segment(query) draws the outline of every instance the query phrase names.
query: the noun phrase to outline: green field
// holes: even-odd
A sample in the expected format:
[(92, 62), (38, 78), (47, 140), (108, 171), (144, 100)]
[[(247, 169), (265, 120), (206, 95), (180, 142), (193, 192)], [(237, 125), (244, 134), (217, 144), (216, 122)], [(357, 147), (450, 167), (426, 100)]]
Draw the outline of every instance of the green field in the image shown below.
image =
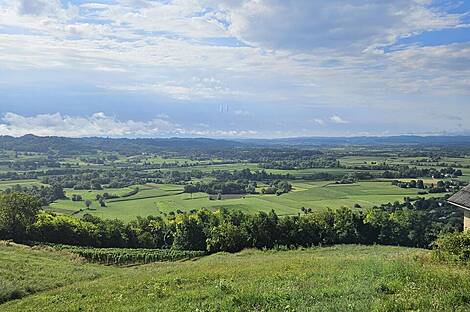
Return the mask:
[(0, 272), (3, 300), (18, 298), (0, 305), (0, 311), (61, 311), (273, 311), (468, 311), (470, 307), (470, 268), (431, 263), (428, 259), (428, 251), (408, 248), (376, 246), (340, 246), (289, 251), (264, 251), (248, 250), (235, 254), (218, 253), (198, 260), (151, 264), (125, 268), (88, 264), (60, 252), (19, 247), (0, 246)]
[(26, 186), (30, 186), (34, 185), (38, 186), (45, 185), (38, 180), (31, 179), (29, 180), (14, 180), (0, 181), (0, 191), (3, 190), (14, 187), (16, 185)]
[(129, 220), (137, 216), (157, 215), (179, 210), (184, 211), (203, 208), (214, 209), (224, 208), (241, 210), (248, 213), (254, 213), (258, 211), (270, 212), (273, 208), (279, 215), (288, 215), (297, 214), (302, 207), (317, 209), (337, 209), (345, 206), (351, 208), (356, 204), (366, 208), (390, 202), (402, 201), (405, 196), (416, 197), (418, 189), (405, 189), (394, 186), (388, 181), (371, 181), (352, 184), (335, 184), (323, 181), (319, 182), (295, 181), (293, 184), (294, 190), (290, 193), (279, 196), (273, 195), (248, 195), (238, 199), (209, 200), (208, 195), (203, 193), (190, 194), (182, 193), (182, 186), (166, 184), (138, 186), (142, 190), (137, 194), (130, 197), (107, 201), (107, 207), (101, 208), (95, 199), (97, 193), (110, 192), (108, 193), (124, 194), (133, 188), (96, 191), (81, 191), (67, 190), (67, 195), (80, 194), (86, 199), (94, 200), (90, 210), (83, 210), (85, 207), (84, 202), (73, 202), (69, 200), (61, 200), (51, 205), (53, 211), (69, 214), (75, 213), (79, 216), (85, 213), (89, 213), (106, 218), (117, 218), (125, 220)]
[[(267, 172), (275, 174), (290, 174), (296, 177), (292, 182), (294, 189), (291, 193), (280, 196), (268, 195), (247, 195), (241, 198), (218, 200), (209, 200), (208, 195), (204, 193), (193, 194), (192, 199), (189, 194), (182, 194), (183, 185), (163, 184), (155, 184), (139, 185), (117, 189), (110, 189), (85, 191), (66, 189), (66, 194), (70, 199), (73, 194), (81, 195), (83, 199), (92, 201), (91, 209), (86, 209), (84, 201), (59, 200), (51, 204), (47, 209), (59, 213), (79, 216), (89, 213), (106, 218), (117, 218), (127, 221), (138, 216), (157, 215), (172, 212), (205, 208), (212, 209), (226, 208), (231, 210), (238, 209), (248, 213), (259, 211), (269, 212), (273, 209), (280, 215), (296, 215), (302, 207), (315, 209), (322, 209), (360, 206), (366, 208), (390, 202), (401, 201), (407, 196), (416, 197), (419, 190), (398, 188), (387, 181), (362, 181), (352, 185), (332, 185), (332, 181), (316, 181), (302, 180), (309, 175), (321, 173), (329, 173), (339, 180), (344, 176), (358, 171), (353, 166), (377, 164), (383, 163), (425, 167), (436, 167), (437, 162), (414, 163), (424, 157), (372, 156), (355, 156), (338, 157), (339, 162), (347, 168), (320, 168), (284, 170), (267, 168)], [(188, 158), (174, 156), (148, 155), (137, 155), (127, 157), (117, 154), (117, 160), (107, 161), (104, 165), (85, 163), (86, 156), (79, 156), (60, 159), (61, 163), (70, 165), (74, 168), (110, 170), (121, 167), (125, 168), (137, 164), (172, 164), (169, 168), (143, 170), (151, 176), (158, 171), (165, 173), (172, 171), (188, 172), (193, 171), (201, 171), (205, 174), (201, 179), (193, 177), (193, 182), (201, 180), (208, 182), (211, 178), (207, 174), (214, 170), (226, 170), (230, 171), (246, 169), (255, 170), (261, 169), (258, 163), (241, 162), (222, 164), (223, 159), (213, 158), (195, 161)], [(101, 207), (96, 198), (97, 194), (108, 193), (121, 196), (132, 191), (135, 187), (139, 187), (139, 193), (129, 197), (110, 200), (106, 202), (107, 207)], [(0, 181), (0, 190), (10, 188), (17, 184), (24, 186), (41, 185), (40, 179), (33, 180)], [(442, 157), (438, 162), (461, 166), (470, 166), (470, 158)], [(20, 160), (46, 158), (45, 154), (19, 155)], [(459, 180), (470, 182), (470, 169), (459, 167), (464, 174)], [(2, 156), (7, 160), (15, 161), (14, 155), (6, 153)], [(427, 185), (439, 181), (429, 178), (422, 178)], [(426, 197), (441, 196), (441, 194), (426, 195)], [(103, 157), (107, 154), (97, 153), (97, 157)], [(381, 170), (370, 170), (369, 172), (377, 173)], [(400, 179), (407, 182), (412, 179)]]

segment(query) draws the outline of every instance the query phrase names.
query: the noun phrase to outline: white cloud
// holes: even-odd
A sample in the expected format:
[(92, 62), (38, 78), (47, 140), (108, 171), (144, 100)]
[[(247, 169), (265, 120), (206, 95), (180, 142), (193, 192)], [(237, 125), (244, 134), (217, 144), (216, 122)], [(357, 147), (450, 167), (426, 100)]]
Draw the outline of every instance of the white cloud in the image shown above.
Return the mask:
[(117, 85), (103, 86), (104, 88), (127, 91), (148, 92), (166, 95), (177, 100), (188, 101), (196, 99), (209, 99), (220, 98), (239, 95), (238, 93), (231, 90), (223, 85), (222, 81), (212, 78), (205, 78), (193, 77), (187, 81), (169, 81), (160, 83), (152, 84), (128, 85)]
[(72, 137), (95, 136), (110, 136), (114, 137), (127, 136), (137, 136), (160, 135), (168, 133), (174, 133), (179, 131), (179, 126), (165, 119), (157, 118), (147, 122), (133, 121), (134, 120), (122, 121), (118, 120), (101, 112), (98, 112), (88, 117), (84, 117), (63, 115), (59, 113), (51, 114), (41, 114), (29, 117), (7, 112), (2, 119), (4, 123), (0, 123), (0, 134), (4, 135), (21, 136), (29, 133), (44, 136), (63, 136)]
[[(278, 105), (280, 114), (294, 106), (309, 106), (326, 108), (316, 116), (344, 115), (340, 108), (345, 106), (382, 108), (382, 112), (391, 107), (415, 107), (419, 110), (440, 111), (442, 107), (436, 102), (446, 102), (454, 96), (470, 96), (470, 47), (469, 42), (429, 46), (414, 44), (399, 45), (398, 39), (431, 30), (463, 27), (462, 15), (445, 12), (445, 8), (433, 6), (432, 0), (359, 0), (355, 1), (267, 0), (206, 0), (202, 1), (186, 0), (162, 1), (132, 0), (104, 1), (16, 0), (0, 0), (0, 85), (14, 85), (10, 73), (23, 73), (28, 76), (56, 75), (50, 80), (68, 90), (80, 90), (80, 86), (62, 84), (64, 75), (97, 88), (92, 91), (120, 96), (125, 93), (152, 95), (156, 102), (179, 100), (185, 102), (236, 101), (253, 113), (257, 111), (248, 106), (263, 103)], [(330, 123), (345, 123), (341, 117), (309, 120), (327, 130)], [(231, 115), (247, 116), (242, 110)], [(461, 109), (455, 107), (450, 113), (458, 113)], [(359, 120), (348, 113), (348, 119)], [(9, 93), (5, 87), (1, 92)]]
[(337, 124), (345, 124), (349, 122), (345, 120), (344, 119), (337, 115), (334, 115), (330, 117), (330, 121)]
[(323, 125), (321, 126), (325, 125), (325, 121), (324, 120), (319, 118), (315, 118), (314, 120), (313, 118), (313, 122), (319, 125)]
[(149, 121), (138, 121), (130, 120), (122, 121), (114, 117), (109, 116), (102, 112), (98, 112), (88, 116), (75, 116), (63, 115), (59, 113), (49, 114), (41, 114), (33, 116), (24, 116), (12, 113), (5, 113), (0, 124), (0, 135), (20, 136), (28, 134), (33, 134), (41, 136), (87, 137), (91, 136), (112, 137), (144, 137), (167, 136), (178, 135), (189, 136), (239, 137), (256, 135), (258, 132), (251, 130), (229, 129), (222, 130), (216, 129), (208, 129), (207, 125), (200, 125), (196, 128), (185, 128), (170, 120), (168, 116), (163, 114)]
[(344, 51), (361, 51), (373, 46), (378, 46), (390, 44), (400, 37), (431, 29), (437, 29), (458, 26), (460, 15), (456, 14), (450, 14), (429, 8), (430, 1), (412, 0), (394, 0), (390, 1), (370, 0), (343, 1), (339, 0), (322, 1), (300, 0), (246, 0), (244, 1), (217, 1), (218, 5), (227, 11), (227, 19), (231, 22), (230, 29), (231, 33), (250, 44), (276, 49), (312, 50), (318, 48), (332, 48)]
[(249, 116), (252, 114), (249, 111), (241, 109), (237, 109), (239, 110), (235, 110), (234, 113), (235, 115), (240, 116)]

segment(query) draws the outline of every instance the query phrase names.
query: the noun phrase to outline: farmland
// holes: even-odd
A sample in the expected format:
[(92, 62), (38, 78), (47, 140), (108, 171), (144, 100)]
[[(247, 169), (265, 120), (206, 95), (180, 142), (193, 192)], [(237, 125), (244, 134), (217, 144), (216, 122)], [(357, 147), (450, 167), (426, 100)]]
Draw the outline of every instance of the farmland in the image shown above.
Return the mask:
[[(470, 181), (470, 157), (464, 152), (449, 150), (431, 148), (422, 152), (417, 148), (406, 147), (407, 152), (402, 152), (400, 148), (374, 146), (370, 149), (350, 147), (335, 147), (272, 149), (225, 149), (209, 151), (203, 149), (188, 151), (184, 149), (176, 151), (164, 149), (159, 152), (137, 153), (122, 153), (118, 148), (114, 151), (90, 150), (81, 150), (72, 154), (65, 152), (20, 152), (7, 150), (0, 154), (0, 190), (48, 187), (55, 184), (63, 187), (64, 197), (53, 197), (51, 202), (47, 202), (43, 209), (57, 213), (81, 217), (86, 214), (112, 219), (116, 218), (127, 221), (139, 216), (156, 215), (197, 210), (204, 208), (215, 210), (219, 209), (240, 210), (246, 213), (267, 212), (273, 210), (280, 215), (296, 215), (303, 208), (315, 210), (346, 208), (365, 209), (410, 198), (443, 196), (453, 190), (448, 187), (438, 194), (414, 188), (398, 187), (392, 184), (393, 179), (408, 183), (418, 179), (422, 180), (426, 188), (435, 187), (438, 182), (466, 184)], [(185, 192), (185, 185), (215, 181), (238, 183), (244, 179), (256, 186), (245, 194), (222, 194), (217, 201), (217, 196), (198, 191), (190, 193)], [(275, 179), (291, 183), (291, 191), (284, 194), (263, 194), (262, 190), (268, 188)], [(239, 174), (247, 170), (252, 173), (263, 172), (272, 176), (254, 177), (227, 177), (227, 174)], [(450, 167), (461, 172), (459, 176), (438, 173)], [(416, 168), (415, 172), (398, 172), (404, 168)]]
[[(372, 146), (368, 149), (358, 146), (287, 147), (279, 148), (249, 146), (218, 148), (208, 148), (189, 142), (182, 148), (162, 147), (129, 141), (116, 145), (112, 140), (94, 147), (76, 147), (76, 143), (89, 144), (85, 138), (68, 145), (66, 139), (30, 146), (37, 138), (27, 138), (28, 142), (0, 151), (0, 204), (3, 210), (0, 238), (14, 240), (0, 245), (0, 310), (5, 311), (75, 311), (80, 310), (143, 311), (260, 311), (344, 311), (399, 311), (403, 310), (464, 311), (469, 309), (470, 276), (467, 267), (438, 263), (427, 250), (440, 235), (461, 230), (463, 212), (446, 202), (446, 197), (468, 183), (470, 174), (470, 151), (457, 148)], [(16, 217), (18, 208), (25, 217), (19, 221)], [(17, 242), (35, 245), (30, 248)]]
[[(92, 209), (85, 209), (83, 202), (72, 202), (68, 200), (60, 200), (50, 205), (50, 209), (60, 213), (81, 215), (88, 213), (106, 218), (116, 218), (128, 220), (136, 216), (158, 215), (178, 210), (184, 211), (197, 210), (203, 208), (214, 210), (224, 208), (231, 210), (240, 210), (248, 213), (259, 211), (270, 212), (273, 208), (279, 215), (290, 215), (297, 214), (302, 207), (317, 209), (337, 209), (343, 207), (353, 208), (354, 204), (358, 204), (362, 208), (368, 208), (388, 202), (402, 201), (404, 197), (416, 197), (418, 192), (416, 189), (403, 189), (392, 186), (390, 182), (359, 182), (351, 185), (343, 184), (334, 184), (334, 181), (294, 181), (292, 192), (281, 196), (271, 195), (248, 195), (235, 199), (209, 200), (207, 194), (201, 193), (190, 194), (182, 193), (182, 187), (177, 185), (162, 184), (141, 186), (141, 191), (137, 194), (124, 199), (107, 201), (106, 207), (100, 207), (98, 203), (94, 198), (96, 194), (105, 192), (67, 190), (67, 195), (82, 194), (84, 199), (93, 199)], [(130, 189), (106, 190), (107, 191), (124, 193)]]
[(14, 246), (1, 246), (0, 251), (0, 269), (2, 273), (2, 298), (6, 303), (0, 305), (1, 311), (73, 311), (82, 310), (143, 311), (147, 310), (170, 311), (257, 311), (261, 309), (265, 311), (401, 311), (406, 310), (437, 311), (465, 311), (469, 309), (470, 273), (466, 267), (457, 267), (430, 262), (427, 250), (397, 247), (369, 246), (341, 246), (285, 251), (264, 251), (248, 250), (235, 254), (219, 253), (192, 261), (164, 262), (126, 268), (91, 264), (63, 252)]

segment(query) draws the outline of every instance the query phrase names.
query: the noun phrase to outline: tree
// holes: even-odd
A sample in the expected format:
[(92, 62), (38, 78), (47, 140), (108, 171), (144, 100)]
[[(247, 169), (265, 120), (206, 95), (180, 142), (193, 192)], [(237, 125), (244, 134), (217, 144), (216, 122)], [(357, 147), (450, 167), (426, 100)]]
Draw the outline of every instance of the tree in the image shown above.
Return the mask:
[(417, 183), (417, 188), (419, 189), (423, 189), (425, 188), (423, 180), (418, 180)]
[(35, 222), (36, 217), (40, 209), (40, 203), (37, 198), (23, 193), (12, 193), (8, 194), (0, 194), (0, 237), (3, 238), (22, 239), (26, 237), (26, 234), (31, 225)]
[(89, 209), (92, 203), (91, 200), (86, 200), (85, 203), (85, 207), (86, 205), (87, 209)]
[(81, 195), (73, 194), (72, 197), (72, 201), (82, 201), (82, 197)]
[(184, 187), (184, 192), (186, 193), (190, 193), (191, 195), (191, 200), (193, 197), (193, 193), (198, 192), (198, 190), (197, 186), (196, 186), (192, 184), (186, 184)]
[(209, 233), (209, 237), (207, 239), (207, 250), (210, 252), (226, 251), (227, 252), (237, 252), (248, 246), (248, 236), (246, 232), (243, 227), (234, 225), (230, 223), (226, 222), (222, 222), (221, 224), (212, 228)]
[(177, 220), (174, 235), (173, 247), (177, 249), (186, 250), (206, 250), (206, 236), (204, 232), (203, 224), (193, 217), (190, 217), (186, 215), (181, 215), (181, 219)]

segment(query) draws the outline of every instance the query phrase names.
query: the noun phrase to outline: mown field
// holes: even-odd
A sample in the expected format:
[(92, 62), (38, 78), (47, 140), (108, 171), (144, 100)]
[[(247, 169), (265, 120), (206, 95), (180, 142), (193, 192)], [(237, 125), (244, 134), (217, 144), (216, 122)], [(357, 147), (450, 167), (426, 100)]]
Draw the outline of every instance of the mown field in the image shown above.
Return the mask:
[(339, 246), (288, 251), (266, 251), (248, 250), (235, 254), (219, 253), (196, 260), (158, 263), (124, 268), (89, 264), (61, 252), (26, 248), (0, 246), (0, 271), (2, 295), (8, 301), (0, 305), (0, 311), (227, 311), (468, 311), (470, 307), (470, 268), (434, 263), (429, 260), (429, 251), (409, 248), (376, 246)]
[(213, 210), (223, 208), (243, 211), (247, 213), (254, 213), (258, 211), (270, 212), (273, 208), (279, 215), (290, 215), (299, 213), (302, 207), (316, 209), (337, 209), (343, 207), (353, 208), (356, 203), (362, 208), (366, 208), (385, 203), (397, 201), (402, 201), (405, 196), (416, 197), (419, 189), (405, 189), (394, 186), (388, 181), (371, 181), (352, 184), (336, 184), (332, 181), (293, 181), (294, 190), (290, 193), (279, 196), (273, 195), (248, 195), (238, 198), (218, 200), (210, 200), (206, 193), (196, 193), (192, 195), (182, 192), (182, 186), (166, 184), (151, 184), (143, 186), (137, 186), (141, 189), (136, 195), (124, 198), (110, 200), (106, 203), (106, 207), (101, 207), (96, 200), (96, 195), (105, 192), (121, 195), (129, 191), (133, 188), (117, 189), (111, 189), (100, 191), (83, 191), (67, 190), (67, 195), (80, 194), (83, 198), (92, 200), (91, 209), (86, 209), (84, 202), (73, 202), (69, 200), (61, 200), (51, 205), (51, 210), (67, 214), (83, 215), (85, 213), (89, 213), (106, 218), (117, 218), (129, 221), (137, 216), (157, 215), (179, 210), (184, 211), (205, 208)]

